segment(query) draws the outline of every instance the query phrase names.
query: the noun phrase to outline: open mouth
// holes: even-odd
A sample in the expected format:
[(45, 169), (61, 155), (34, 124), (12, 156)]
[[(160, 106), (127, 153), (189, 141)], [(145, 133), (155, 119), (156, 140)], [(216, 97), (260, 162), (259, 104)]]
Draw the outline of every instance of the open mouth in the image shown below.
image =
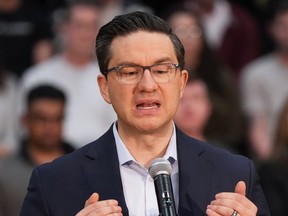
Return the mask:
[(156, 102), (148, 102), (146, 103), (141, 103), (136, 106), (138, 110), (139, 109), (147, 110), (150, 109), (154, 109), (160, 107), (160, 104)]

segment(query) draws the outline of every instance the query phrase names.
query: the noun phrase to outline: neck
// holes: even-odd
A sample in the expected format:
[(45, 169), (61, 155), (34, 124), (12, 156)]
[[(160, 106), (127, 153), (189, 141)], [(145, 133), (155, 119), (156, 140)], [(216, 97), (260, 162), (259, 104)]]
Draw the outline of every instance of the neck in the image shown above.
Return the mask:
[(166, 129), (152, 133), (137, 132), (119, 127), (118, 128), (118, 132), (123, 142), (131, 154), (135, 159), (138, 162), (147, 168), (150, 166), (152, 160), (159, 157), (163, 157), (166, 151), (170, 141), (173, 131), (173, 126), (170, 124)]
[(45, 149), (43, 148), (37, 147), (37, 146), (30, 143), (29, 142), (28, 149), (28, 153), (35, 165), (40, 165), (44, 163), (50, 162), (64, 154), (63, 150), (60, 146), (56, 148)]

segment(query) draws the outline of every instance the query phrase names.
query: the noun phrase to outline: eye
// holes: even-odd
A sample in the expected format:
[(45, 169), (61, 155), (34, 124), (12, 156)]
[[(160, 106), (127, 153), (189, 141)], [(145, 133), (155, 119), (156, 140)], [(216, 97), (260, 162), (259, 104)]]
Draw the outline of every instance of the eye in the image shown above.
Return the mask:
[(133, 66), (122, 66), (124, 67), (120, 68), (119, 72), (120, 72), (122, 77), (134, 77), (140, 74), (141, 72), (141, 68), (140, 68)]
[(140, 72), (134, 71), (129, 71), (131, 72), (126, 72), (122, 73), (122, 75), (127, 76), (135, 76)]
[(157, 69), (159, 70), (154, 70), (153, 73), (159, 74), (159, 75), (168, 73), (168, 70), (166, 69), (167, 70), (163, 69)]
[(159, 75), (163, 75), (164, 73), (164, 75), (168, 73), (170, 73), (168, 72), (172, 69), (166, 65), (155, 65), (152, 69), (153, 73)]

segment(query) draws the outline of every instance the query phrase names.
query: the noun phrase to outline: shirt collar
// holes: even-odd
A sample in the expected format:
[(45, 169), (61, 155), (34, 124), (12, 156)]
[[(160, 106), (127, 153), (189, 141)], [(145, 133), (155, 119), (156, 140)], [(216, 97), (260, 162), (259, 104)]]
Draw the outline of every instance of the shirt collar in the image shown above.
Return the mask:
[[(120, 137), (116, 126), (116, 121), (113, 126), (113, 132), (116, 144), (117, 151), (120, 164), (121, 165), (128, 164), (132, 162), (132, 161), (136, 162), (136, 161), (127, 148)], [(172, 164), (176, 161), (177, 161), (177, 153), (176, 136), (176, 132), (175, 125), (173, 122), (173, 130), (172, 135), (169, 142), (168, 147), (163, 157), (164, 158), (170, 161), (171, 165)]]

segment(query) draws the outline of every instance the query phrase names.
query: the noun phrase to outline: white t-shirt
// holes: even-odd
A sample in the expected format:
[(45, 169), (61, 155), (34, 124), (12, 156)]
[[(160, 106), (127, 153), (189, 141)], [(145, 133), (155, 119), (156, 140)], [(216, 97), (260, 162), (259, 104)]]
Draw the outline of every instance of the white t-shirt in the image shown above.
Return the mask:
[(243, 99), (243, 106), (246, 113), (251, 119), (258, 115), (264, 115), (268, 117), (269, 136), (273, 138), (278, 120), (280, 112), (288, 96), (288, 67), (285, 67), (279, 60), (275, 54), (270, 54), (254, 61), (250, 64), (243, 70), (241, 84), (241, 88)]
[(59, 55), (52, 58), (52, 59), (28, 69), (24, 74), (22, 79), (21, 94), (23, 98), (31, 88), (41, 84), (50, 84), (63, 90), (66, 95), (67, 99), (64, 128), (64, 139), (73, 144), (78, 148), (96, 139), (106, 131), (116, 119), (116, 115), (111, 105), (105, 102), (100, 93), (97, 82), (97, 75), (100, 74), (98, 65), (96, 61), (81, 67), (77, 67), (68, 63), (63, 56)]

